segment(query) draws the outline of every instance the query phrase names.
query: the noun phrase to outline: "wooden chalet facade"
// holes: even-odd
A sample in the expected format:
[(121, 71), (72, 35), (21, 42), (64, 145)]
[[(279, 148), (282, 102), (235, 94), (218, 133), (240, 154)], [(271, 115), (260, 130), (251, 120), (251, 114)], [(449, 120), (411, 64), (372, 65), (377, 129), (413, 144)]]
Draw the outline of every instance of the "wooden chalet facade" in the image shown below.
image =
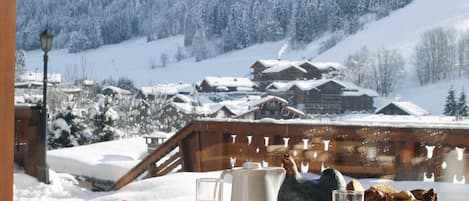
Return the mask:
[(276, 60), (257, 60), (251, 67), (252, 80), (259, 83), (260, 88), (263, 88), (274, 81), (281, 81), (304, 80), (319, 79), (324, 78), (323, 74), (326, 74), (337, 71), (337, 72), (344, 68), (344, 66), (338, 63), (324, 63), (305, 61), (298, 61)]
[(289, 106), (288, 105), (288, 101), (282, 98), (274, 96), (267, 96), (258, 101), (258, 103), (253, 104), (248, 111), (235, 117), (237, 119), (245, 119), (256, 120), (265, 118), (278, 119), (291, 119), (304, 118), (305, 114), (301, 111)]
[(352, 84), (328, 79), (323, 79), (319, 80), (294, 81), (286, 84), (281, 88), (276, 88), (273, 83), (266, 88), (269, 93), (281, 96), (291, 101), (293, 105), (309, 114), (335, 114), (344, 113), (350, 111), (363, 111), (372, 113), (375, 109), (373, 105), (373, 97), (377, 96), (376, 92), (358, 87)]

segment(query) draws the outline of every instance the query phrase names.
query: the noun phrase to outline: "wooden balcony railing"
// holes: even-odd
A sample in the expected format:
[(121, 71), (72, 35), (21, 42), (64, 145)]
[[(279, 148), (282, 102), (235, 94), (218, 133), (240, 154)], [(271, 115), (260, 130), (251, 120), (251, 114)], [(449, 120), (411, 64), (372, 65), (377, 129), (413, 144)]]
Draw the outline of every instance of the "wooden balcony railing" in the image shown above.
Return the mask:
[[(271, 166), (279, 166), (283, 153), (288, 152), (295, 157), (299, 167), (303, 166), (304, 171), (319, 173), (324, 167), (333, 167), (350, 176), (357, 177), (385, 177), (399, 180), (404, 179), (422, 180), (424, 175), (435, 174), (435, 180), (442, 181), (451, 181), (455, 175), (460, 178), (469, 176), (467, 155), (463, 153), (461, 161), (455, 152), (456, 147), (469, 147), (469, 129), (431, 128), (412, 128), (408, 126), (402, 127), (390, 127), (362, 125), (343, 125), (331, 123), (314, 124), (300, 123), (293, 121), (251, 121), (235, 120), (229, 121), (200, 120), (192, 122), (177, 133), (123, 176), (110, 189), (116, 190), (135, 180), (159, 176), (178, 171), (193, 172), (200, 172), (220, 170), (230, 168), (233, 161), (235, 166), (241, 166), (244, 161), (254, 161), (263, 162)], [(435, 146), (432, 157), (428, 159), (426, 146)]]

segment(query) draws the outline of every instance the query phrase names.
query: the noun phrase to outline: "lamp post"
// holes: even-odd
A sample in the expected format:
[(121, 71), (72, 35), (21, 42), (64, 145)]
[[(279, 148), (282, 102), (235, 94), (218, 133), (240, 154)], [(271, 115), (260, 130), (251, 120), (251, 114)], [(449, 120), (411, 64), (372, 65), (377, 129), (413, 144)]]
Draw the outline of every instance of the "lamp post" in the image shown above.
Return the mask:
[(49, 184), (49, 169), (46, 162), (47, 143), (46, 139), (47, 135), (47, 73), (48, 56), (47, 53), (51, 50), (53, 37), (51, 33), (49, 33), (46, 25), (46, 29), (40, 34), (41, 49), (44, 51), (44, 55), (43, 59), (44, 63), (43, 80), (43, 95), (41, 117), (41, 123), (40, 146), (40, 152), (38, 168), (38, 175), (37, 173), (38, 180), (44, 183)]

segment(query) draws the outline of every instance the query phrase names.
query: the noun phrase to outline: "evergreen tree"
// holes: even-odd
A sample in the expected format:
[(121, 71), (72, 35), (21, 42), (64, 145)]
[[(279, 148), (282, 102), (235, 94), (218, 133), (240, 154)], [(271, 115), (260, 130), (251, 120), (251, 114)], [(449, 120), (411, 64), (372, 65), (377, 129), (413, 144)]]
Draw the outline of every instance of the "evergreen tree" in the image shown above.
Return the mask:
[(84, 118), (80, 115), (74, 113), (72, 107), (68, 106), (65, 111), (58, 113), (55, 118), (51, 122), (49, 129), (48, 144), (50, 148), (55, 149), (65, 147), (71, 147), (85, 144), (89, 144), (91, 141), (91, 133), (88, 127), (84, 122)]
[(457, 110), (458, 108), (457, 114), (458, 116), (465, 117), (469, 116), (469, 108), (466, 101), (466, 96), (463, 89), (460, 94), (459, 99), (458, 97)]
[(96, 127), (94, 131), (93, 137), (93, 141), (96, 142), (101, 142), (113, 140), (117, 137), (117, 131), (114, 127), (114, 123), (119, 119), (119, 117), (117, 113), (112, 107), (112, 97), (108, 96), (104, 97), (103, 105), (100, 106), (100, 112), (94, 115), (93, 120), (95, 127)]
[(451, 86), (448, 92), (448, 97), (447, 95), (446, 102), (444, 112), (443, 114), (449, 116), (455, 116), (457, 113), (457, 104), (455, 100), (455, 92), (452, 86)]
[(26, 60), (25, 51), (23, 50), (17, 50), (15, 53), (16, 62), (15, 63), (15, 81), (20, 81), (20, 76), (25, 72), (26, 68)]

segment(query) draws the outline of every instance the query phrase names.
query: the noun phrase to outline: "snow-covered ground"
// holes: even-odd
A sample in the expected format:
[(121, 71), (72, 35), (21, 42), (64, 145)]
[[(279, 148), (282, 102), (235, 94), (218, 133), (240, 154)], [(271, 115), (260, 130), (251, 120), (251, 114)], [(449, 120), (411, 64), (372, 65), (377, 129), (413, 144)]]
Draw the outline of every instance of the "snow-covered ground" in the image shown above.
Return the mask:
[[(37, 182), (36, 179), (19, 172), (14, 174), (15, 184), (14, 201), (81, 201), (85, 200), (102, 201), (186, 201), (195, 200), (195, 186), (197, 178), (210, 178), (219, 177), (221, 172), (216, 170), (216, 172), (196, 173), (177, 173), (165, 176), (153, 178), (132, 183), (117, 191), (111, 192), (93, 192), (80, 188), (75, 185), (76, 181), (70, 175), (51, 172), (51, 184), (47, 185)], [(372, 185), (379, 183), (386, 183), (398, 190), (427, 189), (434, 188), (439, 196), (439, 200), (450, 201), (465, 201), (469, 195), (469, 185), (434, 182), (408, 181), (395, 181), (376, 179), (359, 179), (364, 187), (368, 188)], [(227, 175), (224, 187), (224, 200), (230, 200), (231, 190), (231, 178)], [(352, 178), (346, 177), (346, 183)]]
[(127, 139), (98, 143), (76, 147), (66, 148), (48, 151), (47, 156), (47, 161), (51, 169), (58, 172), (64, 172), (76, 175), (92, 177), (105, 180), (110, 180), (114, 181), (118, 179), (140, 161), (147, 153), (147, 146), (144, 138), (134, 138), (132, 139)]
[[(16, 170), (14, 176), (15, 185), (14, 200), (21, 201), (81, 201), (85, 200), (102, 201), (176, 201), (180, 201), (195, 200), (195, 184), (197, 178), (212, 178), (220, 176), (221, 171), (198, 173), (183, 172), (134, 182), (117, 191), (111, 192), (93, 192), (79, 187), (74, 177), (66, 173), (55, 173), (58, 172), (65, 172), (84, 175), (89, 174), (95, 175), (100, 174), (105, 174), (106, 171), (115, 172), (114, 169), (120, 169), (127, 166), (128, 161), (122, 159), (133, 158), (136, 162), (140, 153), (130, 150), (130, 148), (141, 147), (136, 150), (146, 149), (146, 146), (142, 145), (141, 139), (132, 139), (130, 140), (120, 140), (97, 144), (77, 147), (70, 149), (65, 149), (49, 152), (48, 157), (51, 168), (50, 174), (51, 184), (47, 185), (38, 182), (36, 179), (24, 174), (21, 170)], [(371, 185), (379, 183), (387, 183), (398, 190), (425, 189), (435, 188), (440, 197), (440, 200), (465, 201), (469, 195), (469, 185), (434, 182), (410, 181), (394, 181), (370, 178), (358, 180), (368, 189)], [(122, 163), (126, 165), (105, 166), (93, 165), (101, 158), (109, 158), (122, 160), (116, 164)], [(224, 188), (224, 200), (230, 200), (231, 190), (231, 178), (227, 175)], [(58, 170), (53, 163), (65, 165), (71, 163), (67, 166), (62, 166), (63, 170)], [(351, 178), (346, 177), (346, 182), (350, 181)], [(90, 168), (94, 168), (94, 171), (90, 172)], [(312, 177), (318, 177), (316, 174)]]

